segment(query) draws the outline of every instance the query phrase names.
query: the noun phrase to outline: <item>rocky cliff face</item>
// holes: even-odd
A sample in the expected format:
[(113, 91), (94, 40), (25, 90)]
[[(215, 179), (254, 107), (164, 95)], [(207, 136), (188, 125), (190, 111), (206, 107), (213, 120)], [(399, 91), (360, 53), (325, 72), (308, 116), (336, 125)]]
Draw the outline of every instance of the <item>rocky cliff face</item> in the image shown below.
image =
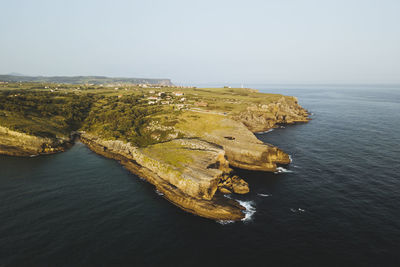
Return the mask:
[(0, 126), (0, 154), (15, 156), (29, 156), (45, 154), (50, 154), (59, 152), (64, 151), (66, 147), (70, 144), (70, 140), (66, 138), (57, 138), (53, 139), (34, 136), (18, 132)]
[[(208, 218), (218, 220), (239, 220), (244, 217), (243, 208), (235, 201), (216, 194), (217, 189), (221, 187), (221, 182), (231, 176), (231, 170), (225, 158), (225, 154), (222, 148), (204, 141), (193, 139), (177, 139), (163, 144), (159, 144), (141, 149), (120, 141), (104, 140), (93, 135), (83, 133), (80, 140), (97, 153), (118, 160), (131, 171), (154, 185), (158, 191), (162, 193), (166, 199), (186, 211)], [(237, 177), (234, 177), (235, 190), (242, 192), (248, 191), (247, 183)], [(180, 155), (179, 162), (170, 161), (169, 157), (174, 158), (174, 152)]]
[[(288, 155), (278, 148), (269, 144), (265, 144), (256, 138), (252, 132), (240, 121), (232, 119), (227, 116), (215, 115), (212, 117), (217, 120), (218, 127), (214, 127), (207, 131), (195, 131), (191, 128), (185, 128), (185, 130), (181, 130), (178, 125), (177, 127), (184, 135), (198, 138), (218, 145), (222, 147), (231, 166), (243, 169), (262, 171), (276, 171), (277, 167), (277, 164), (289, 164), (290, 160)], [(210, 123), (207, 116), (200, 115), (193, 123), (202, 129), (209, 129), (211, 128), (206, 126)]]
[(298, 122), (306, 122), (309, 120), (307, 111), (299, 105), (296, 97), (281, 97), (277, 102), (266, 104), (255, 105), (248, 107), (246, 111), (242, 112), (234, 117), (235, 120), (240, 121), (252, 132), (260, 132), (265, 131), (274, 127), (279, 124), (292, 124)]
[(277, 164), (289, 164), (290, 160), (288, 155), (277, 147), (267, 144), (265, 144), (259, 140), (248, 130), (242, 125), (238, 124), (236, 128), (229, 131), (219, 130), (205, 136), (205, 140), (208, 140), (222, 146), (224, 149), (228, 160), (231, 166), (242, 169), (262, 171), (276, 171)]

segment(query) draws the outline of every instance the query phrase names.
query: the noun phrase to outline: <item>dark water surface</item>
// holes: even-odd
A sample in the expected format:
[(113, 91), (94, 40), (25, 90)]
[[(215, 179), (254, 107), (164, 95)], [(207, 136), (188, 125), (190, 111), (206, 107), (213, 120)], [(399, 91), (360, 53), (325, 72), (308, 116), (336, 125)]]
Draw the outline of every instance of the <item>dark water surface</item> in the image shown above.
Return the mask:
[(301, 104), (314, 114), (310, 123), (290, 126), (257, 136), (263, 141), (277, 145), (292, 155), (293, 161), (286, 172), (274, 174), (239, 171), (250, 184), (251, 193), (240, 198), (254, 213), (249, 220), (225, 225), (186, 213), (170, 204), (155, 192), (152, 186), (131, 174), (115, 161), (98, 156), (79, 143), (65, 153), (33, 158), (0, 157), (0, 266), (110, 266), (115, 265), (138, 266), (344, 266), (400, 266), (400, 92), (399, 88), (318, 88), (278, 90), (272, 86), (264, 90), (298, 96)]

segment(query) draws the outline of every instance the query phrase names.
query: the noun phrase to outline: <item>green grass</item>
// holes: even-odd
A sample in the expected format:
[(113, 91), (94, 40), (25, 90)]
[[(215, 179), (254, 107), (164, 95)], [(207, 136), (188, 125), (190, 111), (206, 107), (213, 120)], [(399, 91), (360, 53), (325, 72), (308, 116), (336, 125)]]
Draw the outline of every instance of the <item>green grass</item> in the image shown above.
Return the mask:
[(208, 133), (212, 133), (213, 131), (225, 129), (229, 128), (229, 126), (222, 123), (225, 117), (221, 115), (201, 113), (199, 112), (188, 111), (183, 113), (182, 113), (178, 120), (179, 122), (175, 125), (176, 129), (177, 129), (186, 133), (190, 133), (191, 135), (200, 137)]
[(182, 145), (176, 142), (164, 142), (166, 143), (161, 143), (153, 145), (147, 147), (142, 149), (142, 153), (143, 152), (152, 158), (166, 163), (177, 168), (179, 170), (183, 170), (186, 166), (194, 161), (193, 157), (201, 151), (196, 151), (184, 149)]

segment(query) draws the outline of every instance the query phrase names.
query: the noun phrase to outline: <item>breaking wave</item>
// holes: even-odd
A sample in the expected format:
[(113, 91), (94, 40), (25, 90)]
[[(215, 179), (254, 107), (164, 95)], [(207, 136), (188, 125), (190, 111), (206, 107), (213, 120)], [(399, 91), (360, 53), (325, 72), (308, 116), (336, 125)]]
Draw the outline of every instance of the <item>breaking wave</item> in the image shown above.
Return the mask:
[(293, 171), (286, 169), (282, 167), (277, 167), (277, 171), (274, 173), (289, 173), (293, 172)]
[(265, 134), (273, 131), (275, 129), (268, 129), (270, 130), (260, 132), (256, 132), (256, 134)]
[(222, 225), (225, 225), (230, 224), (235, 222), (232, 220), (217, 220), (216, 222)]
[(245, 209), (244, 214), (245, 212), (245, 217), (241, 220), (244, 221), (251, 221), (253, 215), (255, 214), (256, 210), (254, 206), (254, 202), (252, 201), (247, 201), (235, 200), (238, 201), (240, 205), (242, 205)]
[(156, 191), (157, 195), (162, 196), (164, 196), (164, 194), (158, 190), (156, 188), (155, 193)]
[(263, 197), (268, 197), (272, 195), (268, 194), (258, 193), (257, 195)]

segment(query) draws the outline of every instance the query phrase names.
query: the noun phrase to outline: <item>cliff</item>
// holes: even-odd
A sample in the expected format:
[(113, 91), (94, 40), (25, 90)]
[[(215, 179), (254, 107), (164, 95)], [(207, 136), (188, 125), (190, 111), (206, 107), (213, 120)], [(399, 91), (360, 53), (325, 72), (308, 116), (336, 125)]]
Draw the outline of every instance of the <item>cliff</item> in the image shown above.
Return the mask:
[(292, 124), (298, 122), (306, 122), (309, 120), (307, 111), (299, 105), (296, 97), (281, 97), (278, 101), (268, 104), (250, 105), (246, 110), (241, 112), (234, 117), (235, 120), (240, 121), (250, 130), (253, 132), (260, 132), (265, 131), (274, 127), (279, 124)]
[(71, 143), (71, 140), (66, 138), (46, 138), (30, 135), (23, 133), (17, 132), (9, 129), (5, 127), (0, 126), (0, 154), (3, 154), (13, 156), (33, 156), (45, 154), (51, 154), (64, 151)]
[[(261, 171), (276, 171), (277, 164), (286, 164), (290, 163), (289, 156), (277, 147), (264, 143), (257, 139), (254, 135), (242, 122), (228, 116), (219, 114), (209, 114), (198, 112), (187, 112), (179, 118), (179, 122), (174, 127), (175, 130), (187, 136), (195, 138), (199, 138), (223, 147), (225, 153), (230, 165), (237, 168)], [(248, 119), (248, 123), (256, 123)]]
[[(118, 160), (130, 171), (152, 183), (163, 196), (172, 203), (184, 210), (204, 217), (216, 220), (241, 220), (244, 216), (244, 208), (235, 201), (215, 194), (218, 188), (223, 186), (218, 183), (230, 176), (231, 170), (224, 156), (224, 150), (217, 146), (204, 141), (193, 139), (179, 139), (141, 149), (120, 141), (104, 140), (90, 134), (81, 133), (81, 141), (98, 154)], [(236, 183), (241, 188), (247, 184), (236, 177)]]

